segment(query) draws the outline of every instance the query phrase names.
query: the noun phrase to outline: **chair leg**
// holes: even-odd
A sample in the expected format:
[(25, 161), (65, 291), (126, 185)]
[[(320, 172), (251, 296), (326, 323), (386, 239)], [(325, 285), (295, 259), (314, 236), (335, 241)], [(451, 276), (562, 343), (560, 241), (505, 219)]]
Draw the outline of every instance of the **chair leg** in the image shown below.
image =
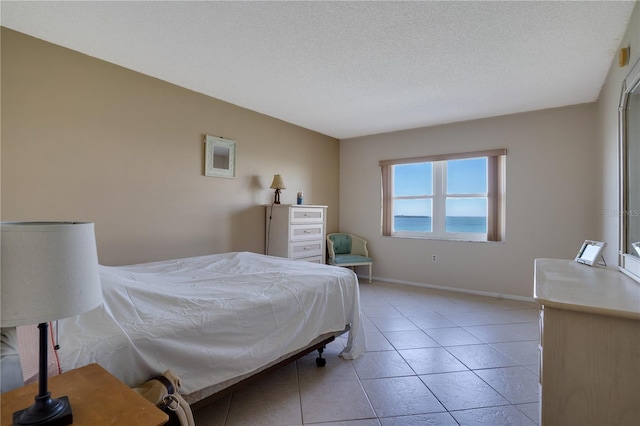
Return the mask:
[(369, 282), (371, 285), (372, 273), (372, 264), (369, 264)]

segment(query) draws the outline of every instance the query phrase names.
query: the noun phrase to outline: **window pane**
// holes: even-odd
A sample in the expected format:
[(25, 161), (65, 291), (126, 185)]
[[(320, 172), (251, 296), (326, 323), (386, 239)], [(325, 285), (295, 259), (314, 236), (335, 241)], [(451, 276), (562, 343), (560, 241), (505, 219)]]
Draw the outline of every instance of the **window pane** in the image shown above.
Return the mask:
[(394, 196), (421, 195), (433, 195), (432, 174), (432, 163), (415, 163), (413, 164), (406, 164), (393, 166), (394, 180), (394, 186), (393, 190)]
[(487, 232), (487, 198), (446, 198), (446, 209), (445, 228), (446, 232), (454, 233), (458, 232), (483, 233)]
[(487, 194), (487, 157), (481, 158), (476, 158), (456, 160), (447, 160), (447, 194)]
[(394, 231), (425, 232), (432, 232), (432, 223), (431, 219), (432, 213), (432, 199), (420, 199), (418, 200), (394, 200)]

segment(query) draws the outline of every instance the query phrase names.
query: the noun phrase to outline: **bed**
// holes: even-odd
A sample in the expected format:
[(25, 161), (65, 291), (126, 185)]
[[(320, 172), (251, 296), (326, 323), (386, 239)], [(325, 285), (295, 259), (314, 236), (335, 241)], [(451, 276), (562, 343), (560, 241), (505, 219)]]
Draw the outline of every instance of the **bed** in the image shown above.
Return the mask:
[(182, 378), (182, 393), (190, 404), (207, 400), (242, 381), (268, 368), (318, 348), (342, 333), (347, 337), (341, 357), (353, 360), (365, 350), (357, 276), (348, 269), (243, 252), (237, 252), (118, 267), (100, 266), (104, 300), (102, 306), (88, 313), (59, 321), (59, 354), (62, 372), (96, 362), (130, 386), (135, 386), (170, 368)]

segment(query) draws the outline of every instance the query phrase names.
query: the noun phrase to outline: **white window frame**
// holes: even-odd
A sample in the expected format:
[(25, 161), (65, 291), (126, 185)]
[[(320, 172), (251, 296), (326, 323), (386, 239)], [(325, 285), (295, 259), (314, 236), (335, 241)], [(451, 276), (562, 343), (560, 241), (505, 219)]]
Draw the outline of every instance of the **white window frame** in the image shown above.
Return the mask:
[[(504, 227), (505, 165), (506, 149), (493, 150), (393, 160), (386, 160), (380, 161), (382, 176), (382, 234), (386, 236), (408, 238), (474, 241), (504, 241)], [(455, 198), (487, 198), (487, 233), (446, 232), (446, 200)], [(458, 159), (471, 159), (473, 158), (487, 158), (487, 192), (476, 194), (447, 194), (447, 161)], [(420, 195), (398, 196), (393, 195), (394, 179), (393, 166), (412, 163), (432, 163), (432, 182), (433, 186), (432, 195)], [(395, 231), (394, 226), (394, 201), (403, 199), (432, 199), (431, 223), (432, 227), (432, 232), (402, 231)]]

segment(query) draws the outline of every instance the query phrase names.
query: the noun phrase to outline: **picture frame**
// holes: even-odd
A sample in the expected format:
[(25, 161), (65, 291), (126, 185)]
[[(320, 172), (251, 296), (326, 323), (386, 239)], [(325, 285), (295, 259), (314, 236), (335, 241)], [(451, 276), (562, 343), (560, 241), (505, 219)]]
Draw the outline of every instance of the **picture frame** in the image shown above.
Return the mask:
[(204, 163), (205, 176), (228, 178), (235, 178), (236, 170), (236, 142), (234, 141), (211, 135), (205, 135), (204, 141), (205, 147), (205, 165)]
[[(603, 252), (606, 247), (607, 243), (590, 240), (585, 240), (576, 256), (575, 260), (576, 262), (590, 266), (597, 265), (599, 259)], [(606, 263), (603, 265), (606, 266)]]

